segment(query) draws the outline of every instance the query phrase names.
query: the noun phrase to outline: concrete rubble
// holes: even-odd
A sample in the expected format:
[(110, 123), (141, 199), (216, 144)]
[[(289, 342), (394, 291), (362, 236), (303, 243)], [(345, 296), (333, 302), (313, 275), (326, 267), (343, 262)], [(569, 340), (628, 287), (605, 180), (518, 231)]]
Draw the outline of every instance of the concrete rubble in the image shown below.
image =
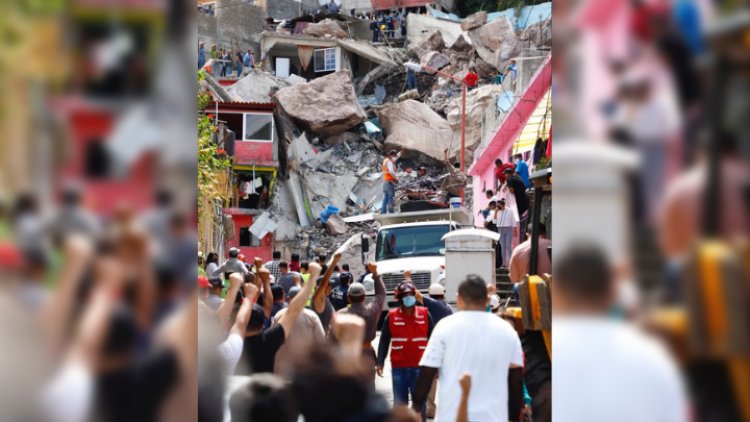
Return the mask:
[[(387, 136), (385, 140), (386, 148), (402, 148), (412, 156), (419, 154), (429, 159), (434, 163), (443, 162), (444, 150), (451, 146), (452, 133), (448, 122), (427, 105), (415, 100), (407, 100), (397, 103), (383, 105), (375, 111)], [(460, 146), (457, 141), (452, 143), (454, 151)]]
[(303, 35), (312, 36), (320, 38), (347, 38), (348, 36), (347, 32), (341, 27), (337, 21), (330, 19), (324, 19), (323, 21), (316, 23), (310, 23), (303, 31)]
[(270, 103), (275, 92), (280, 89), (292, 85), (289, 81), (277, 77), (257, 69), (250, 69), (248, 74), (226, 89), (227, 93), (236, 101), (260, 103)]
[[(512, 91), (509, 78), (500, 85), (487, 82), (502, 72), (509, 61), (521, 55), (521, 49), (548, 49), (551, 42), (551, 25), (549, 19), (531, 25), (519, 32), (505, 15), (488, 19), (488, 13), (480, 12), (461, 20), (453, 21), (426, 15), (408, 14), (406, 47), (384, 46), (347, 38), (347, 32), (336, 21), (328, 19), (306, 26), (303, 36), (332, 39), (341, 49), (342, 70), (307, 81), (302, 77), (277, 78), (264, 71), (254, 70), (231, 87), (225, 88), (207, 77), (206, 88), (215, 91), (222, 101), (277, 102), (275, 115), (280, 157), (285, 157), (285, 167), (280, 171), (263, 227), (275, 227), (275, 248), (310, 255), (333, 252), (340, 245), (351, 242), (340, 262), (348, 263), (355, 275), (364, 272), (360, 250), (362, 234), (372, 236), (380, 225), (373, 218), (382, 205), (383, 187), (381, 167), (385, 152), (392, 148), (404, 152), (398, 164), (397, 206), (404, 201), (421, 201), (437, 207), (444, 206), (449, 192), (455, 195), (465, 188), (465, 203), (471, 203), (471, 181), (445, 164), (444, 150), (454, 163), (460, 153), (461, 133), (461, 85), (452, 79), (425, 72), (416, 73), (417, 89), (407, 89), (404, 63), (410, 60), (445, 72), (460, 80), (473, 68), (485, 82), (467, 93), (466, 162), (469, 167), (475, 149), (479, 147), (488, 125), (495, 128), (504, 115), (499, 106), (499, 98)], [(362, 59), (367, 63), (366, 72), (358, 71), (356, 79), (349, 69), (356, 69)], [(429, 175), (418, 179), (416, 168), (425, 165)], [(321, 219), (321, 212), (334, 206), (339, 211)]]
[[(445, 55), (436, 51), (430, 51), (422, 56), (420, 61), (421, 66), (426, 67), (433, 68), (439, 70), (451, 64), (451, 60)], [(435, 72), (427, 69), (426, 72), (429, 73)]]
[(296, 120), (303, 126), (318, 134), (330, 136), (338, 134), (362, 123), (366, 119), (366, 114), (357, 101), (349, 71), (340, 71), (315, 79), (305, 84), (289, 86), (281, 89), (276, 93), (275, 97), (279, 105), (290, 116)]
[(487, 23), (487, 11), (481, 11), (475, 13), (468, 16), (461, 22), (460, 26), (462, 30), (467, 31), (480, 27)]
[(507, 17), (503, 16), (478, 28), (469, 31), (469, 35), (479, 57), (486, 62), (494, 66), (498, 69), (502, 69), (510, 60), (521, 52), (522, 45), (519, 41), (514, 30), (512, 22)]

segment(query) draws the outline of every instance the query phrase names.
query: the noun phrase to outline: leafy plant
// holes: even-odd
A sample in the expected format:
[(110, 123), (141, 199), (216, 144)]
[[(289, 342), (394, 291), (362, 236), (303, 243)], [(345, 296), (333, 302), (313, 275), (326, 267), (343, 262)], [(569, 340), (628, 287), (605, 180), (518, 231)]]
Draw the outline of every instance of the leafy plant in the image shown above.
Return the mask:
[[(222, 173), (231, 170), (231, 161), (224, 150), (212, 141), (212, 135), (219, 129), (213, 123), (210, 116), (204, 111), (210, 99), (208, 95), (199, 91), (197, 100), (198, 106), (198, 114), (197, 118), (198, 132), (198, 210), (199, 219), (204, 215), (204, 208), (214, 200), (225, 201), (230, 195), (229, 189), (221, 181), (226, 181), (226, 177), (219, 177)], [(206, 77), (203, 71), (198, 71), (198, 84)]]

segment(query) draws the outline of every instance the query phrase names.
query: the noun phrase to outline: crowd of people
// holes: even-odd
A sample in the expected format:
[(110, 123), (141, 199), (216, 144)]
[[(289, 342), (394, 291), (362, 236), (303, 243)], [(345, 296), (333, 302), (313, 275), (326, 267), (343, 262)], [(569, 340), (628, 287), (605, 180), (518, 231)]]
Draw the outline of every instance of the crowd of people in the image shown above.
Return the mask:
[[(484, 192), (489, 203), (486, 208), (478, 212), (484, 219), (484, 228), (498, 233), (500, 237), (496, 251), (496, 268), (509, 269), (511, 282), (518, 283), (528, 271), (531, 249), (530, 201), (527, 192), (531, 185), (528, 165), (521, 154), (513, 155), (514, 162), (504, 162), (499, 158), (495, 160), (495, 177), (497, 181), (497, 189)], [(548, 250), (551, 246), (551, 241), (547, 235), (547, 226), (540, 222), (537, 226), (539, 231), (538, 266), (538, 273), (551, 273), (552, 267)]]
[(44, 208), (34, 193), (20, 193), (11, 209), (9, 221), (14, 241), (2, 241), (0, 268), (2, 283), (0, 293), (3, 339), (14, 339), (3, 344), (2, 372), (6, 375), (1, 390), (16, 392), (3, 398), (0, 415), (1, 420), (85, 421), (182, 420), (195, 419), (194, 411), (179, 404), (192, 400), (190, 386), (195, 378), (197, 330), (197, 307), (188, 305), (194, 297), (196, 239), (190, 215), (177, 207), (169, 191), (157, 192), (155, 209), (139, 214), (124, 204), (105, 220), (87, 209), (84, 189), (80, 185), (70, 184), (62, 187), (57, 209)]
[(234, 73), (236, 78), (239, 78), (250, 70), (256, 67), (256, 61), (254, 53), (250, 48), (245, 51), (241, 49), (232, 49), (218, 48), (214, 43), (207, 52), (204, 42), (200, 41), (198, 45), (198, 70), (203, 69), (209, 60), (213, 60), (213, 65), (210, 70), (215, 77), (225, 77), (230, 76)]
[[(521, 342), (513, 326), (493, 312), (500, 308), (494, 289), (478, 276), (471, 276), (461, 282), (458, 291), (457, 313), (445, 300), (445, 287), (434, 283), (426, 296), (415, 288), (408, 270), (393, 294), (399, 305), (389, 310), (382, 321), (379, 340), (377, 331), (386, 300), (386, 288), (375, 263), (368, 263), (364, 274), (351, 274), (347, 264), (339, 264), (340, 252), (301, 262), (297, 253), (288, 261), (276, 250), (272, 260), (264, 263), (257, 258), (250, 262), (235, 248), (229, 250), (227, 260), (219, 265), (215, 253), (208, 253), (201, 270), (207, 275), (198, 277), (200, 331), (206, 333), (201, 342), (202, 357), (216, 369), (199, 379), (199, 391), (210, 391), (209, 397), (229, 396), (228, 411), (233, 421), (295, 421), (300, 414), (307, 420), (334, 421), (354, 420), (419, 421), (429, 417), (439, 421), (487, 420), (494, 421), (521, 420), (524, 404)], [(388, 357), (390, 361), (394, 404), (393, 408), (375, 388), (375, 376), (383, 376)], [(220, 416), (225, 410), (221, 401), (206, 402), (201, 397), (202, 413)], [(242, 376), (242, 385), (227, 394), (224, 386), (227, 376)], [(374, 282), (374, 296), (368, 299), (362, 281), (367, 277)]]

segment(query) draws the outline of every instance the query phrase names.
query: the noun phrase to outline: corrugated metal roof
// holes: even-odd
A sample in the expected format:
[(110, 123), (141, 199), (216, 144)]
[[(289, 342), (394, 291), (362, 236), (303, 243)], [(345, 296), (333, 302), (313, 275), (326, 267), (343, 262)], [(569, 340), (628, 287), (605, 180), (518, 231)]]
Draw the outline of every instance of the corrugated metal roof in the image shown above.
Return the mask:
[(514, 143), (513, 148), (513, 153), (520, 153), (532, 150), (536, 142), (537, 138), (546, 138), (551, 126), (551, 90), (547, 90), (547, 92), (538, 104), (527, 121), (523, 129)]

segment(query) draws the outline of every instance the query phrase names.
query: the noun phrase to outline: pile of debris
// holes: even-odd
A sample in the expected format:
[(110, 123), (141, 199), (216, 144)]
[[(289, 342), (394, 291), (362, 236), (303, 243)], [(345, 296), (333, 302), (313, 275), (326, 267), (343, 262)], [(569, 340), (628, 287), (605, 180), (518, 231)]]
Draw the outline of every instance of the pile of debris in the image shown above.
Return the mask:
[[(383, 187), (382, 162), (387, 149), (394, 148), (402, 151), (402, 157), (397, 163), (400, 182), (396, 197), (404, 201), (418, 199), (445, 206), (447, 191), (442, 188), (450, 174), (444, 162), (444, 150), (450, 146), (449, 123), (423, 103), (412, 100), (387, 105), (376, 110), (377, 119), (371, 119), (358, 103), (350, 73), (346, 71), (341, 71), (301, 84), (282, 87), (272, 96), (277, 105), (276, 118), (280, 134), (279, 154), (286, 163), (275, 186), (274, 201), (267, 214), (276, 222), (275, 235), (277, 248), (300, 251), (304, 254), (329, 253), (352, 236), (371, 235), (378, 229), (373, 215), (382, 207)], [(418, 179), (417, 174), (419, 166), (424, 166), (428, 174)], [(382, 131), (390, 134), (383, 139)]]

